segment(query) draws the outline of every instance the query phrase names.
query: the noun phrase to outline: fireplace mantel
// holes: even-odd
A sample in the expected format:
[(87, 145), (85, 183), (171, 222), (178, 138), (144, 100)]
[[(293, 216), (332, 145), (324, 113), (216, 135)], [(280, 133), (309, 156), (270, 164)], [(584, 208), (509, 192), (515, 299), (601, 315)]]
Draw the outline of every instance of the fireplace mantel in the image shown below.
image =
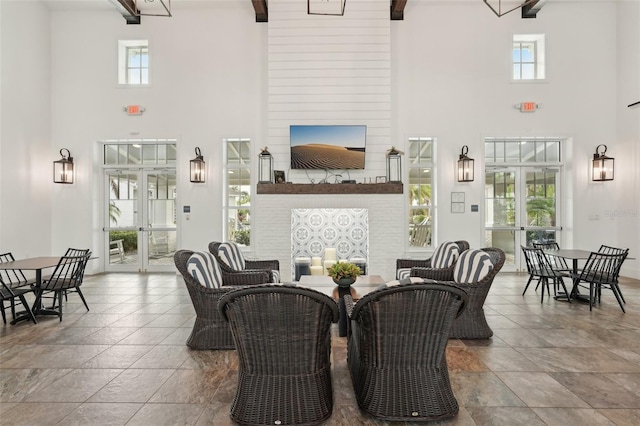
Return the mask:
[(403, 194), (403, 183), (393, 183), (361, 184), (357, 183), (353, 184), (340, 183), (332, 184), (298, 184), (286, 183), (282, 184), (264, 183), (257, 183), (257, 194), (277, 194), (281, 195), (294, 194)]

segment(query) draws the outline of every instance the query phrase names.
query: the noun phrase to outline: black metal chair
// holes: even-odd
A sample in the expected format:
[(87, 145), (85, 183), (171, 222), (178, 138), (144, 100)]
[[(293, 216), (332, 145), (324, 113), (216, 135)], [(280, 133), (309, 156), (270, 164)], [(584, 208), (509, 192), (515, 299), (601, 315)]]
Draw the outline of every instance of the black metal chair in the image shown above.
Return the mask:
[[(554, 271), (562, 273), (564, 277), (569, 277), (572, 269), (567, 263), (565, 258), (560, 257), (556, 256), (546, 256), (550, 264)], [(560, 247), (558, 243), (554, 241), (555, 242), (532, 242), (533, 247), (542, 249), (543, 250), (560, 250)]]
[(533, 278), (538, 278), (538, 283), (542, 284), (541, 299), (542, 304), (544, 300), (545, 287), (550, 296), (549, 279), (553, 280), (554, 296), (557, 295), (557, 286), (561, 285), (569, 303), (571, 302), (570, 296), (565, 285), (563, 277), (571, 276), (560, 270), (556, 270), (549, 258), (544, 252), (542, 248), (521, 246), (525, 259), (528, 271), (530, 275), (529, 279), (522, 294), (524, 295)]
[(451, 388), (445, 351), (454, 321), (464, 310), (468, 297), (464, 290), (444, 283), (417, 283), (400, 285), (380, 289), (366, 295), (355, 303), (349, 294), (345, 297), (350, 319), (348, 342), (348, 364), (357, 401), (360, 409), (374, 417), (388, 421), (433, 421), (454, 417), (458, 412), (459, 406)]
[[(79, 256), (62, 256), (51, 276), (43, 281), (40, 288), (36, 288), (36, 300), (34, 304), (36, 313), (56, 314), (62, 322), (62, 295), (69, 291), (74, 291), (78, 293), (87, 311), (89, 311), (88, 305), (80, 288), (82, 284), (86, 265), (91, 255), (89, 250), (87, 254)], [(41, 309), (43, 299), (47, 293), (54, 293), (53, 302), (51, 310)], [(58, 313), (55, 312), (56, 300), (58, 305)]]
[[(448, 276), (449, 272), (453, 270), (455, 263), (443, 269), (435, 268), (432, 264), (432, 257), (425, 260), (413, 259), (396, 259), (396, 279), (401, 279), (409, 277), (413, 273), (417, 274), (413, 276), (422, 276), (422, 274), (418, 272), (412, 272), (411, 269), (415, 268), (438, 269), (443, 276)], [(462, 253), (470, 247), (468, 242), (464, 240), (454, 241), (458, 246), (459, 253)], [(434, 271), (425, 271), (424, 274), (433, 275), (437, 272)], [(446, 280), (446, 277), (441, 279)], [(438, 277), (433, 279), (439, 279)]]
[(583, 269), (578, 273), (572, 274), (574, 284), (571, 294), (577, 294), (578, 287), (587, 287), (581, 282), (588, 283), (589, 291), (589, 307), (591, 311), (595, 301), (601, 302), (601, 288), (611, 289), (623, 312), (625, 312), (618, 282), (620, 269), (628, 254), (628, 248), (622, 252), (617, 254), (609, 254), (592, 252), (587, 260)]
[(245, 259), (239, 247), (236, 243), (232, 242), (223, 243), (219, 242), (211, 242), (208, 246), (209, 251), (215, 256), (222, 270), (228, 273), (260, 271), (266, 271), (269, 275), (269, 282), (276, 283), (280, 282), (279, 260), (253, 260)]
[(183, 277), (196, 313), (196, 319), (191, 334), (185, 343), (189, 348), (202, 350), (235, 349), (228, 323), (218, 312), (217, 303), (222, 295), (240, 286), (264, 284), (269, 282), (269, 276), (266, 271), (258, 272), (232, 273), (220, 272), (220, 281), (215, 285), (209, 287), (200, 282), (188, 269), (188, 261), (195, 252), (191, 250), (178, 250), (174, 255), (174, 264)]
[(35, 292), (31, 286), (22, 286), (12, 287), (5, 283), (4, 279), (0, 275), (0, 309), (3, 321), (6, 325), (5, 301), (9, 301), (13, 322), (16, 318), (16, 299), (18, 299), (18, 304), (21, 304), (28, 317), (35, 323), (38, 323), (24, 295)]
[[(610, 254), (621, 254), (625, 252), (627, 252), (628, 254), (629, 249), (618, 248), (606, 245), (601, 245), (598, 251), (599, 253)], [(627, 302), (626, 301), (620, 289), (619, 284), (618, 286), (618, 290), (620, 297), (625, 304)], [(619, 270), (617, 275), (618, 277), (619, 275)]]
[[(0, 279), (2, 279), (7, 286), (13, 289), (24, 286), (28, 287), (35, 283), (35, 279), (27, 279), (22, 270), (10, 269), (12, 270), (0, 270)], [(16, 261), (11, 252), (0, 254), (0, 263)]]
[(326, 295), (311, 289), (286, 285), (265, 285), (249, 287), (229, 292), (222, 296), (218, 304), (219, 311), (229, 322), (239, 358), (238, 384), (230, 415), (233, 420), (241, 424), (252, 425), (305, 425), (318, 424), (330, 417), (333, 409), (333, 395), (331, 373), (331, 324), (338, 321), (339, 314), (336, 302)]

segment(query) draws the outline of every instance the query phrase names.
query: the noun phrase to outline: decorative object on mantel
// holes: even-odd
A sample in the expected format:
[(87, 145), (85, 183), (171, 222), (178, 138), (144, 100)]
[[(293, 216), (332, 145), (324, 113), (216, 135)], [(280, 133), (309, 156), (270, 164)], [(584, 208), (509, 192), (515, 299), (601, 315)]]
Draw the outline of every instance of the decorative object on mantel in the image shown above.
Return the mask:
[(343, 16), (346, 4), (346, 0), (307, 0), (308, 6), (308, 14), (313, 15), (328, 15)]
[(272, 183), (271, 179), (273, 168), (273, 157), (266, 146), (263, 148), (261, 148), (261, 152), (258, 157), (259, 157), (259, 183)]
[(195, 183), (205, 183), (205, 162), (202, 155), (199, 147), (196, 147), (195, 150), (196, 158), (190, 161), (190, 182)]
[(470, 182), (474, 181), (474, 159), (467, 156), (468, 150), (468, 145), (463, 145), (457, 164), (458, 172), (458, 182)]
[[(603, 144), (597, 145), (596, 151), (593, 156), (592, 167), (592, 181), (609, 181), (614, 179), (614, 158), (609, 157), (605, 155), (607, 150), (607, 146)], [(600, 147), (605, 147), (601, 152), (599, 151)]]
[(386, 152), (386, 158), (387, 170), (386, 181), (390, 183), (402, 183), (401, 158), (404, 153), (398, 150), (393, 146), (388, 150)]
[(357, 277), (362, 274), (361, 268), (352, 263), (348, 262), (338, 262), (333, 265), (326, 270), (328, 274), (338, 286), (343, 287), (347, 287), (354, 283)]
[(286, 181), (285, 172), (281, 170), (274, 170), (274, 182), (277, 184), (281, 184), (286, 183)]
[[(74, 184), (74, 166), (73, 159), (68, 149), (63, 148), (59, 151), (62, 158), (59, 160), (53, 162), (53, 183), (70, 184)], [(62, 153), (66, 150), (66, 154)]]

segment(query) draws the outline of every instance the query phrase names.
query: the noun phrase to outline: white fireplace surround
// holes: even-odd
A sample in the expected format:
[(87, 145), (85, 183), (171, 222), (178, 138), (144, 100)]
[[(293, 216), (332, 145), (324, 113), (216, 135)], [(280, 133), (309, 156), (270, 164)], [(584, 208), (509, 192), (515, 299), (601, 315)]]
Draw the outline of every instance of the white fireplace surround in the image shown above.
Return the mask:
[[(257, 243), (252, 254), (259, 258), (280, 260), (281, 281), (285, 282), (292, 281), (294, 274), (293, 256), (292, 211), (299, 209), (353, 209), (366, 211), (368, 227), (367, 247), (368, 251), (357, 257), (366, 257), (368, 266), (367, 274), (380, 275), (387, 281), (395, 278), (395, 260), (405, 255), (406, 248), (404, 238), (406, 231), (403, 227), (404, 221), (397, 218), (406, 217), (403, 194), (352, 194), (338, 195), (334, 194), (292, 195), (256, 194), (255, 199), (256, 209), (252, 216), (253, 228), (260, 233), (259, 238), (251, 239)], [(337, 244), (323, 246), (321, 250), (328, 246), (338, 249)], [(342, 257), (338, 251), (338, 258)]]
[[(291, 209), (291, 256), (292, 268), (296, 257), (321, 257), (323, 261), (327, 260), (324, 255), (327, 248), (335, 249), (337, 260), (349, 260), (356, 257), (368, 259), (368, 210), (360, 208), (350, 209)], [(294, 274), (294, 267), (290, 273)]]

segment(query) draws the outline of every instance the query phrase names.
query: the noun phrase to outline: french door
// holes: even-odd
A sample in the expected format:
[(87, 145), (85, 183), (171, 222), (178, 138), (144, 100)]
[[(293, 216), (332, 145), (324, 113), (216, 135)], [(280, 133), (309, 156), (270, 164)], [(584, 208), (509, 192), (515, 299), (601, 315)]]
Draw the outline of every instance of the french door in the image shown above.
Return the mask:
[(522, 254), (521, 245), (528, 246), (535, 242), (560, 242), (562, 226), (559, 222), (559, 207), (560, 169), (545, 167), (488, 167), (485, 171), (485, 242), (487, 246), (504, 249), (506, 256), (504, 271), (525, 271), (526, 267)]
[(176, 249), (176, 168), (148, 168), (142, 169), (122, 168), (122, 169), (105, 169), (105, 210), (105, 235), (106, 271), (151, 272), (174, 271), (173, 255)]

